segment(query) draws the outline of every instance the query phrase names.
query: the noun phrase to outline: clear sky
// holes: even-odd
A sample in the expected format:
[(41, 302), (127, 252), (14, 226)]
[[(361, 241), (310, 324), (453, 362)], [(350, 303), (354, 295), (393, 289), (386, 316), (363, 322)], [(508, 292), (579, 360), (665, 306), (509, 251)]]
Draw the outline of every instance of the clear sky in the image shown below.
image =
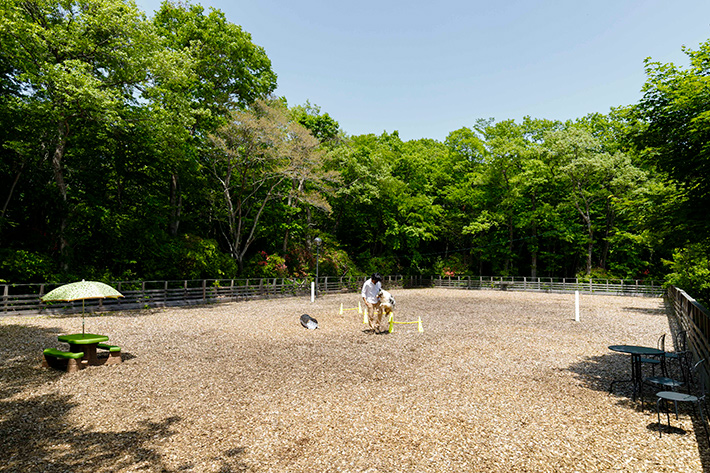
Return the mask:
[[(264, 48), (278, 77), (277, 95), (286, 97), (291, 106), (309, 101), (334, 118), (348, 135), (398, 131), (403, 140), (431, 138), (443, 141), (451, 131), (474, 124), (477, 118), (520, 119), (525, 116), (562, 120), (578, 118), (593, 112), (608, 113), (609, 108), (638, 102), (645, 81), (644, 58), (687, 67), (688, 59), (681, 49), (683, 45), (693, 49), (710, 38), (710, 0), (485, 0), (394, 1), (390, 0), (347, 2), (327, 0), (194, 0), (190, 2), (223, 11), (228, 19), (250, 33), (254, 43)], [(160, 6), (160, 0), (137, 0), (138, 6), (150, 16)]]

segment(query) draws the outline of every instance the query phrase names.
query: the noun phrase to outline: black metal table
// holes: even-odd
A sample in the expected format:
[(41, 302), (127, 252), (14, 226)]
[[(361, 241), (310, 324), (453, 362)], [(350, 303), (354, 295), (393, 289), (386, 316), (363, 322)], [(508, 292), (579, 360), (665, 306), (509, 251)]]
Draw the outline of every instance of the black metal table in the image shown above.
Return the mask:
[(616, 380), (611, 383), (609, 391), (612, 393), (614, 384), (621, 382), (628, 382), (632, 383), (633, 389), (632, 397), (634, 401), (642, 383), (641, 362), (641, 358), (647, 356), (662, 356), (665, 352), (657, 348), (649, 347), (626, 345), (613, 345), (608, 347), (610, 350), (631, 355), (631, 379), (625, 380)]

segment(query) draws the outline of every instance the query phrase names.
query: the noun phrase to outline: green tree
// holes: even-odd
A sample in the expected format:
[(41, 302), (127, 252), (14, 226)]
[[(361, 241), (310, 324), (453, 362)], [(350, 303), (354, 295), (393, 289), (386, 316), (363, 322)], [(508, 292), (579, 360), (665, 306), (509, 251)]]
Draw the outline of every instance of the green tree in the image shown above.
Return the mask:
[[(11, 56), (3, 55), (11, 71), (10, 81), (17, 86), (9, 104), (13, 110), (31, 117), (43, 116), (42, 120), (23, 121), (17, 124), (17, 136), (32, 135), (33, 143), (13, 147), (16, 152), (33, 146), (42, 150), (42, 163), (49, 163), (59, 199), (57, 234), (63, 270), (69, 270), (68, 251), (72, 234), (69, 227), (73, 212), (71, 171), (78, 167), (72, 162), (67, 162), (71, 140), (83, 122), (92, 121), (107, 129), (121, 122), (123, 108), (135, 102), (138, 95), (137, 86), (145, 81), (148, 62), (155, 44), (155, 38), (134, 5), (120, 0), (36, 0), (32, 1), (2, 0), (1, 6), (0, 41)], [(32, 129), (26, 132), (20, 128), (30, 125)]]
[[(231, 256), (238, 262), (240, 273), (244, 268), (245, 256), (264, 227), (264, 214), (291, 196), (293, 181), (304, 182), (309, 178), (317, 179), (321, 156), (318, 141), (302, 126), (289, 120), (287, 109), (281, 103), (258, 100), (248, 110), (232, 112), (231, 121), (209, 136), (213, 147), (203, 156), (217, 186), (215, 190), (219, 198), (219, 215), (224, 226), (222, 231)], [(326, 206), (325, 202), (320, 198), (321, 205)], [(317, 198), (312, 195), (311, 202)]]
[(669, 176), (687, 196), (686, 202), (675, 211), (683, 213), (687, 234), (706, 235), (710, 225), (710, 218), (705, 210), (710, 207), (710, 180), (706, 178), (710, 173), (710, 69), (710, 39), (694, 50), (683, 48), (690, 60), (690, 66), (684, 69), (673, 64), (664, 64), (647, 59), (645, 63), (648, 79), (643, 88), (643, 99), (633, 108), (644, 126), (636, 135), (636, 143), (647, 160)]
[[(552, 157), (560, 163), (560, 170), (568, 184), (569, 202), (581, 217), (587, 232), (587, 242), (585, 272), (588, 276), (592, 270), (596, 231), (600, 226), (603, 233), (603, 240), (608, 241), (614, 225), (615, 211), (614, 200), (624, 199), (646, 180), (645, 173), (633, 165), (629, 157), (618, 151), (613, 154), (603, 151), (600, 142), (587, 131), (576, 127), (568, 127), (567, 129), (548, 133), (546, 144)], [(608, 248), (606, 246), (600, 261), (600, 267), (605, 268)]]
[(656, 251), (669, 260), (667, 280), (706, 302), (710, 300), (706, 286), (707, 260), (703, 253), (709, 246), (710, 218), (706, 209), (710, 207), (710, 149), (707, 145), (710, 141), (710, 39), (696, 49), (682, 48), (689, 59), (689, 66), (682, 68), (671, 63), (665, 64), (647, 58), (645, 62), (647, 80), (643, 88), (643, 98), (631, 109), (640, 125), (633, 130), (632, 137), (638, 153), (658, 177), (654, 188), (655, 192), (644, 222)]
[(239, 26), (226, 20), (224, 13), (213, 8), (207, 14), (201, 5), (179, 2), (164, 1), (152, 20), (164, 48), (156, 64), (164, 67), (157, 68), (152, 88), (148, 91), (155, 107), (156, 138), (163, 140), (159, 149), (163, 159), (170, 163), (169, 186), (170, 219), (169, 226), (171, 235), (176, 237), (183, 210), (183, 202), (193, 197), (187, 190), (194, 188), (195, 160), (204, 138), (226, 122), (231, 111), (238, 110), (271, 93), (276, 87), (276, 75), (271, 68), (271, 63), (263, 48), (254, 44), (250, 35)]
[(242, 108), (268, 95), (275, 90), (277, 77), (271, 68), (271, 62), (263, 48), (254, 44), (250, 35), (239, 26), (226, 20), (224, 13), (213, 8), (206, 14), (202, 5), (194, 5), (189, 2), (178, 2), (164, 1), (152, 20), (167, 49), (186, 52), (192, 60), (195, 77), (185, 94), (194, 108), (198, 119), (195, 130), (213, 130), (225, 121), (229, 112)]
[(292, 119), (300, 124), (310, 131), (313, 136), (317, 138), (320, 142), (333, 146), (339, 144), (342, 140), (342, 132), (337, 121), (332, 118), (328, 113), (322, 113), (320, 107), (307, 101), (304, 105), (300, 105), (292, 108), (291, 113)]

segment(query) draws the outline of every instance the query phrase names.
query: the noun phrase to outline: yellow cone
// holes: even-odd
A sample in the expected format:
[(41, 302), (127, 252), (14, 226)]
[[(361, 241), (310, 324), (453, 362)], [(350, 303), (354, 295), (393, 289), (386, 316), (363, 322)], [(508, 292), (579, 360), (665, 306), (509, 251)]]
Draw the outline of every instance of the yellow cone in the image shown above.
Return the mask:
[(419, 317), (418, 322), (418, 330), (419, 332), (423, 332), (422, 322), (421, 321), (421, 317)]
[(359, 300), (358, 302), (358, 312), (359, 314), (362, 313), (361, 304)]
[(343, 315), (344, 312), (343, 305), (341, 302), (339, 314), (342, 315)]
[(392, 314), (390, 314), (389, 319), (389, 333), (392, 333), (394, 328), (394, 318)]
[(363, 324), (368, 324), (368, 318), (367, 311), (363, 311)]

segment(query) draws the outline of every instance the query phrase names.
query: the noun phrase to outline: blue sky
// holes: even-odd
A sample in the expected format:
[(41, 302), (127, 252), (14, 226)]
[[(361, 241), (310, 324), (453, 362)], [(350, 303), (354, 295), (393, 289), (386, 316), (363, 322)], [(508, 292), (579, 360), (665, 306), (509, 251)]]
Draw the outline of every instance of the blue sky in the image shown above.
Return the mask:
[[(190, 3), (222, 10), (228, 19), (250, 33), (254, 43), (264, 48), (278, 77), (277, 95), (285, 96), (291, 106), (311, 101), (333, 117), (348, 135), (398, 131), (402, 139), (432, 138), (443, 141), (451, 131), (474, 124), (477, 118), (520, 119), (525, 116), (562, 120), (578, 118), (592, 112), (608, 113), (609, 108), (638, 102), (645, 81), (644, 58), (684, 66), (689, 64), (681, 46), (693, 49), (710, 38), (710, 0), (639, 0), (453, 1), (394, 1), (390, 0), (350, 2), (275, 0), (194, 0)], [(161, 3), (157, 0), (137, 0), (138, 6), (150, 16)]]

